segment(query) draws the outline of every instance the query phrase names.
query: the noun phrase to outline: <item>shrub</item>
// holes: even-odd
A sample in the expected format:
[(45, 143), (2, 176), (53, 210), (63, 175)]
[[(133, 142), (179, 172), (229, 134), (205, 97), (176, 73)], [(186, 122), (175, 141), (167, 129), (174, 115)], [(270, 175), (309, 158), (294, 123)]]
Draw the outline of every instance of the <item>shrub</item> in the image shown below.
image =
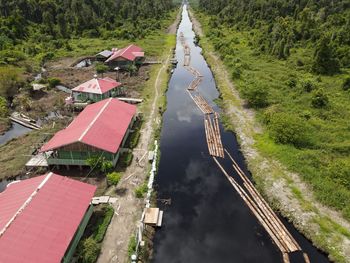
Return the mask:
[(8, 116), (8, 112), (9, 113), (6, 99), (4, 97), (0, 97), (0, 117), (2, 117), (3, 118)]
[(347, 77), (343, 83), (342, 85), (342, 89), (346, 91), (349, 90), (350, 90), (350, 77)]
[(105, 159), (105, 157), (96, 156), (92, 156), (86, 160), (86, 162), (90, 167), (98, 170), (104, 173), (110, 172), (113, 168), (113, 164), (112, 162)]
[(106, 207), (103, 220), (101, 224), (100, 223), (95, 234), (94, 235), (94, 240), (99, 243), (101, 243), (103, 240), (108, 227), (114, 214), (114, 210), (113, 207), (109, 206), (107, 207)]
[(138, 198), (143, 198), (148, 189), (148, 187), (146, 183), (144, 183), (144, 184), (135, 189), (135, 196)]
[(286, 113), (276, 113), (272, 117), (268, 126), (271, 136), (276, 143), (286, 144), (290, 144), (299, 147), (308, 145), (307, 129), (306, 122), (302, 119)]
[(122, 154), (121, 158), (120, 163), (122, 167), (126, 167), (130, 165), (132, 161), (133, 157), (133, 156), (132, 152), (126, 152)]
[(139, 141), (140, 135), (141, 135), (139, 130), (135, 131), (134, 131), (130, 137), (128, 147), (132, 149), (136, 147)]
[(100, 74), (102, 74), (108, 71), (109, 69), (109, 67), (103, 64), (99, 63), (100, 64), (97, 64), (95, 68), (97, 73)]
[(286, 81), (286, 85), (291, 88), (295, 88), (297, 84), (297, 80), (293, 77), (292, 77)]
[(100, 252), (101, 245), (96, 242), (91, 236), (83, 241), (83, 247), (82, 251), (83, 253), (82, 258), (82, 262), (85, 263), (92, 263), (96, 262)]
[(120, 174), (116, 172), (112, 172), (112, 173), (107, 174), (107, 179), (108, 185), (117, 185), (119, 182), (121, 178), (121, 174)]
[(61, 83), (60, 79), (56, 78), (50, 78), (49, 77), (48, 82), (50, 88), (54, 88)]
[(313, 95), (311, 103), (314, 108), (322, 108), (328, 105), (329, 101), (328, 96), (324, 93), (323, 89), (318, 89)]
[(129, 258), (136, 250), (136, 248), (137, 244), (135, 236), (132, 236), (130, 239), (128, 246), (128, 252)]
[(243, 96), (247, 101), (249, 105), (250, 106), (254, 108), (262, 108), (267, 106), (268, 104), (268, 92), (266, 88), (266, 87), (254, 85), (255, 84), (247, 84), (243, 91)]
[(301, 82), (301, 86), (304, 91), (306, 92), (310, 92), (314, 90), (316, 86), (315, 87), (315, 83), (311, 80), (305, 80)]

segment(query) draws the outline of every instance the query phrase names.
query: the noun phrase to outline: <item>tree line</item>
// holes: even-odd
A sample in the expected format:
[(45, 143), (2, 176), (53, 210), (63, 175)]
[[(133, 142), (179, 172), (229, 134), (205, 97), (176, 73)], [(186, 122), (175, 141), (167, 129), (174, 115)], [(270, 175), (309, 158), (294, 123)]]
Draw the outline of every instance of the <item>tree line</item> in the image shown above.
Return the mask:
[(224, 24), (234, 27), (239, 30), (250, 30), (252, 37), (254, 46), (261, 51), (271, 54), (280, 59), (284, 59), (289, 57), (291, 49), (300, 45), (309, 45), (315, 47), (314, 56), (314, 62), (312, 68), (315, 73), (324, 74), (333, 74), (338, 72), (340, 67), (350, 67), (350, 2), (346, 0), (262, 0), (258, 1), (254, 0), (219, 0), (215, 1), (207, 0), (199, 0), (199, 7), (208, 14), (215, 15), (211, 20), (211, 27), (216, 28)]
[(103, 30), (109, 30), (124, 29), (120, 37), (130, 38), (135, 37), (142, 37), (146, 29), (151, 29), (155, 27), (159, 27), (159, 20), (173, 7), (172, 0), (155, 0), (151, 1), (147, 0), (0, 0), (0, 50), (30, 37), (34, 37), (45, 40), (42, 35), (53, 37), (55, 39), (86, 35), (90, 37), (96, 37), (100, 36)]

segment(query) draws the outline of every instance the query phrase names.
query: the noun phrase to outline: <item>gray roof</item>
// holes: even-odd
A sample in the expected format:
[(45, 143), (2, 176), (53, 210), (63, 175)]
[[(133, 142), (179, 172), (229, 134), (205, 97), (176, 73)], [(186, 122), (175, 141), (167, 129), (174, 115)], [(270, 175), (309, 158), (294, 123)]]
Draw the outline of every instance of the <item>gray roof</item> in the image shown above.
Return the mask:
[(99, 55), (104, 57), (107, 58), (111, 56), (113, 52), (109, 50), (106, 50), (102, 51), (95, 56), (98, 56)]

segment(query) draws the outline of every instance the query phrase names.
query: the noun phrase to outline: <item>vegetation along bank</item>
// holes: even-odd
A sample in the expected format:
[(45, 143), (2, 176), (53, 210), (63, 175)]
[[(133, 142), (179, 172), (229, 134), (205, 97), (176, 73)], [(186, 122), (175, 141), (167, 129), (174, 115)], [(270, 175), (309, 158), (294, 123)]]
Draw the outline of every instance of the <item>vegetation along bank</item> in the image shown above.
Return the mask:
[(350, 213), (350, 174), (349, 143), (350, 135), (348, 121), (350, 114), (349, 72), (350, 16), (348, 2), (335, 0), (331, 6), (328, 2), (308, 1), (280, 1), (250, 2), (237, 0), (216, 2), (201, 0), (195, 10), (195, 16), (201, 24), (203, 31), (194, 20), (206, 58), (213, 69), (221, 96), (221, 103), (225, 112), (223, 118), (227, 128), (236, 132), (251, 171), (258, 186), (271, 202), (320, 248), (327, 252), (332, 260), (339, 262), (350, 262), (350, 229), (349, 225)]

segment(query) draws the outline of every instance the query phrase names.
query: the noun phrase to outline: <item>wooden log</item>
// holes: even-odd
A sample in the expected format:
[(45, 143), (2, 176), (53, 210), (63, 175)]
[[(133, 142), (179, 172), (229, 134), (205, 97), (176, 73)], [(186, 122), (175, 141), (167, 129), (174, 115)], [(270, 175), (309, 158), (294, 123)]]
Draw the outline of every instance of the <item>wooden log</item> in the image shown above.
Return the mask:
[(305, 253), (303, 253), (303, 256), (306, 263), (310, 263), (310, 260), (307, 254)]
[(273, 221), (277, 230), (281, 232), (283, 237), (287, 240), (291, 252), (294, 251), (301, 250), (300, 246), (299, 245), (280, 220), (275, 213), (256, 189), (252, 182), (251, 182), (242, 170), (237, 163), (226, 149), (225, 150), (225, 151), (228, 155), (231, 160), (232, 160), (234, 168), (243, 181), (247, 184), (247, 188), (256, 199), (260, 202), (262, 207), (266, 212), (271, 219), (272, 223)]
[(284, 253), (282, 254), (283, 258), (283, 262), (286, 263), (290, 263), (290, 262), (289, 258), (288, 253)]
[(262, 226), (263, 226), (282, 253), (286, 253), (287, 251), (286, 249), (276, 236), (261, 217), (257, 211), (251, 199), (250, 198), (234, 179), (227, 174), (227, 173), (214, 156), (213, 158), (214, 160), (220, 169), (243, 200), (247, 205), (251, 211), (256, 217)]

